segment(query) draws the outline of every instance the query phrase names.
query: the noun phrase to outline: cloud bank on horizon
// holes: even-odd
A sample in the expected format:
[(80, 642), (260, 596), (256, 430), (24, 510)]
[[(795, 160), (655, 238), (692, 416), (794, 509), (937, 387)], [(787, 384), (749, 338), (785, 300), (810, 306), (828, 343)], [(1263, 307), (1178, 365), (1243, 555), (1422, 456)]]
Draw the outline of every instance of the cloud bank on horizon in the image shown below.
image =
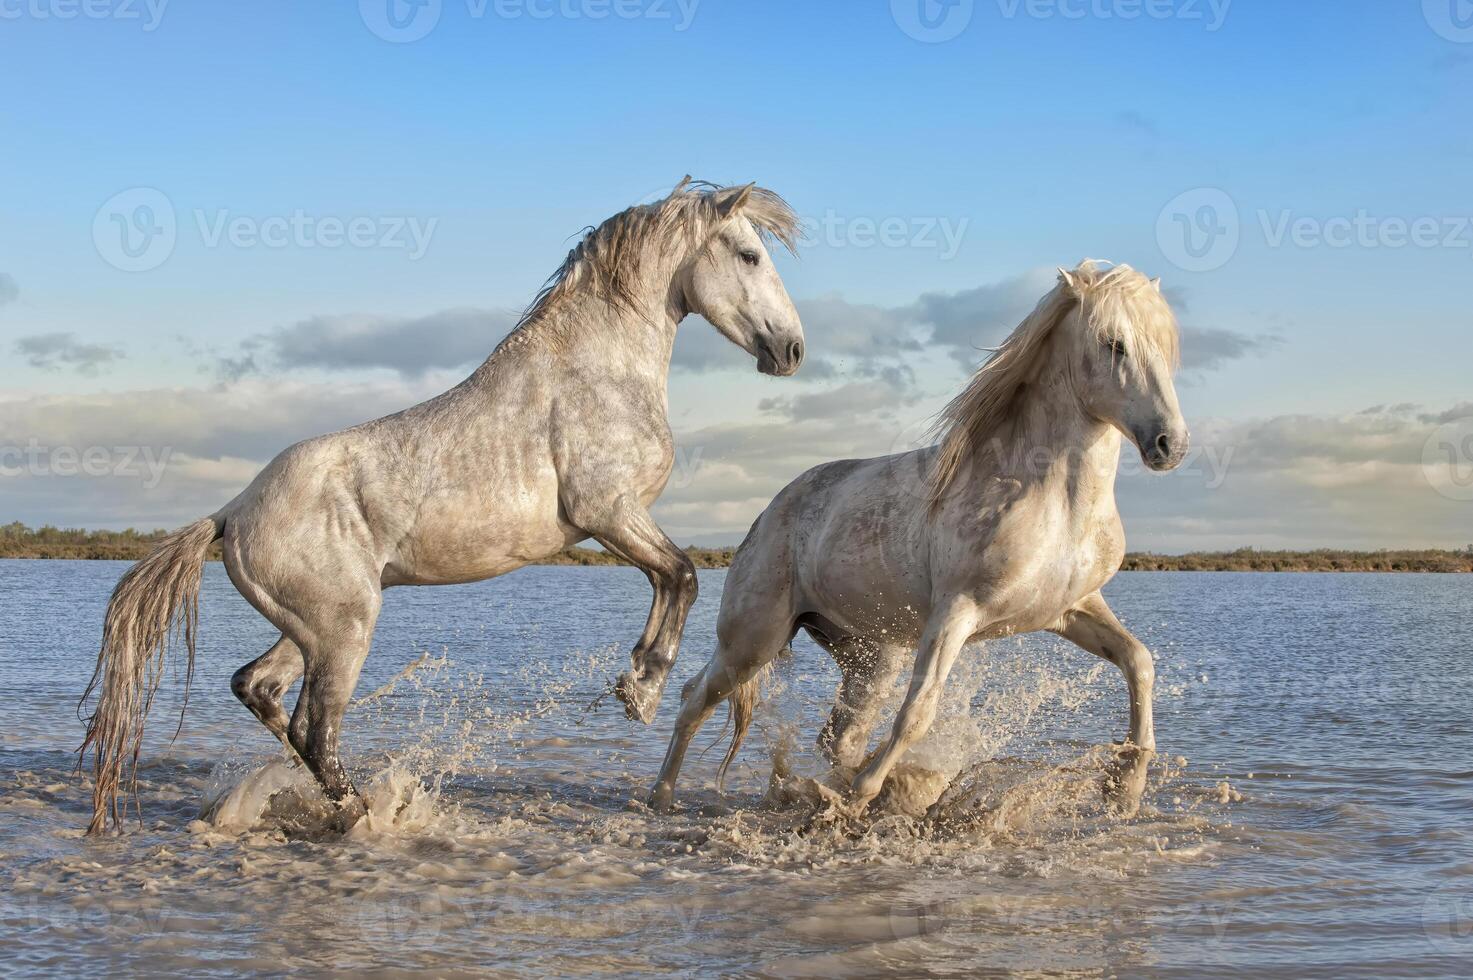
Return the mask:
[[(166, 528), (210, 512), (234, 496), (274, 454), (298, 440), (404, 408), (447, 388), (483, 359), (515, 322), (515, 313), (461, 307), (423, 316), (323, 315), (259, 332), (199, 371), (205, 378), (191, 385), (80, 393), (15, 393), (0, 397), (8, 519), (67, 526)], [(1019, 323), (1053, 282), (1054, 270), (1040, 269), (954, 293), (928, 293), (895, 308), (851, 303), (835, 293), (798, 301), (813, 354), (805, 371), (792, 381), (749, 380), (748, 358), (697, 317), (683, 324), (673, 361), (672, 406), (678, 447), (675, 473), (655, 510), (658, 520), (682, 543), (735, 544), (776, 491), (807, 468), (830, 459), (876, 455), (912, 448), (923, 440), (928, 422), (986, 354)], [(1132, 548), (1167, 551), (1233, 547), (1462, 546), (1447, 535), (1466, 515), (1466, 503), (1435, 491), (1427, 478), (1426, 446), (1441, 427), (1473, 414), (1473, 402), (1439, 408), (1385, 404), (1347, 415), (1296, 414), (1246, 419), (1197, 418), (1188, 465), (1165, 477), (1145, 473), (1126, 446), (1119, 493)], [(1280, 337), (1183, 326), (1183, 401), (1230, 361), (1274, 356)], [(22, 337), (15, 350), (49, 368), (96, 372), (124, 354), (64, 337)], [(698, 395), (718, 377), (745, 394), (748, 404), (717, 412)]]

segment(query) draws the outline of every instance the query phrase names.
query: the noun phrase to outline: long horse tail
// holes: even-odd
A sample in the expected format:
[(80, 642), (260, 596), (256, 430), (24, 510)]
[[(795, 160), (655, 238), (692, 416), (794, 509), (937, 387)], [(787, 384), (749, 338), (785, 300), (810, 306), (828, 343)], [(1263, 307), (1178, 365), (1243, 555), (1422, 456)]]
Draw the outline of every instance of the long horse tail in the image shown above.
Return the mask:
[(90, 747), (94, 757), (93, 814), (87, 831), (91, 836), (122, 827), (122, 812), (118, 799), (125, 767), (130, 770), (129, 784), (136, 797), (137, 768), (144, 723), (159, 685), (168, 649), (182, 642), (187, 651), (184, 697), (186, 704), (194, 667), (199, 589), (208, 547), (223, 534), (224, 520), (210, 516), (171, 533), (124, 574), (113, 591), (105, 614), (102, 642), (95, 671), (79, 704), (79, 714), (95, 693), (100, 692), (95, 709), (86, 720), (86, 737), (78, 751), (80, 768)]
[(756, 709), (760, 701), (761, 686), (771, 672), (772, 667), (770, 663), (757, 671), (746, 681), (735, 686), (727, 698), (732, 728), (731, 744), (718, 770), (717, 780), (718, 792), (723, 790), (727, 772), (742, 745), (754, 718)]

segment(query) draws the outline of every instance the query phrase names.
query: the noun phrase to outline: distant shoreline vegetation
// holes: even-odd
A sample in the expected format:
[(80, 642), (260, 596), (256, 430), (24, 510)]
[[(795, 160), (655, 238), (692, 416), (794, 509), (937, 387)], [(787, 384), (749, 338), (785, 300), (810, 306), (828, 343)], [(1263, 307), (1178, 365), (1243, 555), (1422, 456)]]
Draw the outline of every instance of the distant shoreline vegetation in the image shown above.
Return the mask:
[[(1353, 551), (1326, 549), (1307, 551), (1274, 551), (1244, 548), (1228, 552), (1198, 552), (1179, 555), (1129, 553), (1120, 567), (1125, 571), (1258, 571), (1281, 572), (1414, 572), (1473, 573), (1473, 544), (1462, 550), (1403, 550)], [(167, 532), (160, 530), (142, 532), (131, 529), (123, 531), (63, 529), (47, 526), (35, 530), (18, 522), (0, 526), (0, 558), (29, 559), (138, 560)], [(625, 563), (607, 552), (574, 546), (538, 563), (544, 565), (620, 565)], [(691, 548), (686, 551), (699, 569), (728, 567), (736, 548)], [(210, 560), (220, 560), (218, 543), (210, 549)]]

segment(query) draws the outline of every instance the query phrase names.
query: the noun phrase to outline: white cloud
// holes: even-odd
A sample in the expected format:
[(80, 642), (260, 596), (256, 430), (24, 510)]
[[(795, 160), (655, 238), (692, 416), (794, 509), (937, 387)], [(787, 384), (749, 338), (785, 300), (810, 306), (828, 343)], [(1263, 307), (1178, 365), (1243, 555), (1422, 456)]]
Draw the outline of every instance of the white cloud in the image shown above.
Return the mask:
[(239, 378), (260, 369), (255, 354), (262, 353), (275, 370), (307, 368), (348, 371), (380, 368), (392, 370), (408, 378), (420, 377), (431, 371), (464, 367), (485, 359), (516, 322), (515, 314), (472, 308), (447, 309), (424, 317), (391, 317), (360, 314), (317, 316), (261, 334), (246, 342), (243, 357), (222, 359), (219, 370), (229, 379)]
[[(1172, 550), (1253, 545), (1268, 547), (1464, 547), (1473, 536), (1473, 505), (1436, 491), (1424, 452), (1442, 423), (1473, 418), (1473, 404), (1464, 404), (1439, 414), (1418, 414), (1412, 405), (1339, 416), (1298, 414), (1246, 421), (1215, 420), (1196, 425), (1193, 456), (1182, 471), (1160, 477), (1136, 473), (1122, 478), (1118, 493), (1133, 547)], [(1473, 472), (1473, 457), (1462, 465)]]

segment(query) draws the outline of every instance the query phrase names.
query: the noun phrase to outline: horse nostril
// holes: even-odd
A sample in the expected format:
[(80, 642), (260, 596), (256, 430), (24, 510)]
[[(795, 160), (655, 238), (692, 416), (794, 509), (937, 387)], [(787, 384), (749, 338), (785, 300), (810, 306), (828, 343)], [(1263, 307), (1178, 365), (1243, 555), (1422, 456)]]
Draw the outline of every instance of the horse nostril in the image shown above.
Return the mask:
[(1170, 438), (1167, 434), (1163, 433), (1157, 436), (1155, 443), (1155, 448), (1158, 454), (1165, 459), (1171, 457), (1171, 442)]
[(802, 342), (798, 341), (792, 341), (788, 347), (789, 362), (795, 366), (801, 363), (803, 352)]

